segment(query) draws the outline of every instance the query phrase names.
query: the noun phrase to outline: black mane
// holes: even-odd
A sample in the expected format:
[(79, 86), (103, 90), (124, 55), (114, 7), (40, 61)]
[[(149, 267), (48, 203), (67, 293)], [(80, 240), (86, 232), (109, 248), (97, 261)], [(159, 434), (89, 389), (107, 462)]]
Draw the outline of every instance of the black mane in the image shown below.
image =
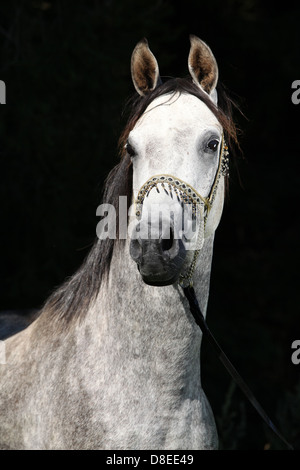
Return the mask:
[[(127, 201), (131, 202), (132, 194), (132, 167), (130, 158), (125, 150), (125, 144), (130, 132), (151, 102), (159, 96), (178, 93), (187, 93), (195, 96), (206, 104), (209, 109), (213, 112), (223, 127), (226, 141), (231, 151), (237, 143), (236, 130), (232, 117), (232, 101), (227, 95), (221, 86), (218, 86), (218, 108), (213, 104), (208, 95), (192, 82), (190, 78), (184, 79), (177, 78), (168, 80), (144, 97), (138, 96), (130, 100), (130, 111), (128, 121), (122, 133), (119, 141), (120, 155), (120, 162), (112, 169), (105, 182), (103, 194), (103, 202), (114, 205), (118, 217), (119, 196), (127, 196)], [(124, 242), (124, 240), (107, 239), (103, 240), (96, 240), (93, 247), (78, 271), (51, 295), (44, 307), (43, 311), (48, 314), (49, 312), (68, 323), (72, 320), (83, 316), (92, 302), (96, 297), (103, 279), (108, 275), (115, 244)]]

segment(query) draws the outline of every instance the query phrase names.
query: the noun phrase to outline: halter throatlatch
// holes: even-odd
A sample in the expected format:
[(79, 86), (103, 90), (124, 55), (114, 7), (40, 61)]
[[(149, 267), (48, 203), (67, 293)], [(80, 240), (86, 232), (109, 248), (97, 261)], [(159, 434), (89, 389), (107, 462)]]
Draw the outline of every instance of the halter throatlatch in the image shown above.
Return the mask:
[(192, 284), (192, 277), (195, 269), (198, 256), (202, 248), (204, 241), (205, 230), (207, 218), (213, 204), (217, 192), (218, 186), (221, 176), (228, 176), (229, 172), (229, 165), (228, 148), (222, 135), (222, 141), (218, 167), (213, 184), (208, 197), (203, 197), (190, 185), (179, 178), (166, 174), (155, 175), (148, 179), (139, 190), (135, 203), (136, 205), (136, 217), (140, 220), (142, 213), (142, 206), (145, 199), (155, 187), (157, 192), (164, 191), (173, 198), (173, 192), (181, 204), (190, 204), (192, 208), (192, 215), (197, 221), (198, 230), (194, 253), (192, 262), (186, 273), (180, 275), (179, 282), (182, 287), (186, 287)]

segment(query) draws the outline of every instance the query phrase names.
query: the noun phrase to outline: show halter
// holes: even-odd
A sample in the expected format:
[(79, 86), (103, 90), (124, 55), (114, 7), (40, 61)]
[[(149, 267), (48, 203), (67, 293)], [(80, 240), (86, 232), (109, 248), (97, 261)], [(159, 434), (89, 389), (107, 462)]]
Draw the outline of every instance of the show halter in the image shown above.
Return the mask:
[(144, 200), (155, 187), (158, 193), (161, 190), (172, 196), (172, 189), (175, 193), (180, 203), (192, 205), (192, 215), (198, 219), (199, 224), (197, 238), (192, 262), (186, 273), (180, 275), (179, 282), (189, 303), (190, 310), (196, 323), (200, 328), (203, 334), (216, 350), (219, 358), (232, 378), (242, 391), (258, 413), (271, 430), (279, 437), (289, 450), (293, 450), (292, 446), (279, 431), (268, 416), (247, 385), (226, 355), (211, 332), (200, 309), (196, 295), (192, 284), (192, 279), (198, 257), (204, 242), (205, 228), (208, 216), (214, 202), (221, 176), (228, 176), (229, 172), (229, 165), (228, 148), (222, 135), (222, 143), (221, 147), (218, 167), (213, 184), (208, 197), (203, 197), (190, 185), (179, 178), (167, 174), (155, 175), (146, 181), (140, 189), (136, 199), (136, 217), (140, 220), (142, 213), (142, 207)]
[(136, 217), (140, 220), (142, 212), (142, 207), (145, 197), (148, 197), (152, 189), (156, 188), (157, 192), (160, 192), (160, 187), (168, 194), (172, 195), (173, 189), (177, 197), (178, 201), (184, 204), (191, 204), (193, 217), (197, 218), (199, 224), (197, 238), (192, 262), (186, 273), (180, 275), (179, 282), (182, 287), (186, 287), (192, 284), (192, 277), (195, 269), (198, 256), (203, 245), (206, 222), (217, 192), (218, 186), (221, 176), (228, 176), (229, 170), (229, 165), (228, 148), (222, 135), (221, 147), (218, 167), (216, 173), (214, 181), (209, 194), (206, 198), (202, 196), (189, 184), (177, 177), (167, 174), (154, 175), (145, 182), (139, 191), (135, 202), (136, 206)]

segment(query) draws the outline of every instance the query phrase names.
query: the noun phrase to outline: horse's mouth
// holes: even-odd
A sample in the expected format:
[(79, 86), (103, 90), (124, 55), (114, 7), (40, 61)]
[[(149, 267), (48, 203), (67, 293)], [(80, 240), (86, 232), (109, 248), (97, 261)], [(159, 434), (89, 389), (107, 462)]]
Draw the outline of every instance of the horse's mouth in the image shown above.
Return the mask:
[(142, 278), (145, 283), (152, 286), (167, 286), (175, 283), (178, 279), (184, 262), (186, 257), (186, 250), (181, 240), (173, 240), (172, 243), (167, 243), (163, 240), (132, 240), (130, 246), (130, 252), (131, 256), (136, 263)]
[(138, 264), (138, 268), (144, 282), (149, 285), (159, 287), (171, 285), (175, 283), (178, 279), (179, 277), (179, 273), (175, 274), (172, 278), (168, 278), (168, 273), (161, 273), (156, 270), (151, 271), (150, 273), (144, 274), (141, 272), (141, 268)]

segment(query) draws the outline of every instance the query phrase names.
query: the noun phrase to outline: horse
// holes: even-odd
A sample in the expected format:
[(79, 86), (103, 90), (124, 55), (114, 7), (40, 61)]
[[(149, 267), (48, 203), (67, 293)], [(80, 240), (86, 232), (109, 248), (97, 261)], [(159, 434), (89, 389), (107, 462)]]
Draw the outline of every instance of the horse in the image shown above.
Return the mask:
[[(228, 179), (228, 150), (236, 139), (236, 131), (231, 112), (231, 102), (218, 82), (218, 66), (210, 47), (196, 36), (191, 36), (188, 63), (189, 76), (182, 78), (161, 79), (157, 61), (146, 39), (141, 40), (134, 49), (131, 57), (131, 77), (136, 90), (127, 123), (120, 137), (121, 158), (106, 179), (103, 195), (102, 217), (94, 245), (78, 271), (54, 291), (30, 325), (5, 340), (6, 363), (0, 365), (0, 449), (159, 449), (218, 449), (217, 430), (212, 410), (201, 384), (200, 365), (201, 332), (194, 320), (183, 292), (184, 286), (193, 284), (202, 312), (207, 312), (214, 234), (221, 218)], [(124, 210), (124, 201), (128, 201), (129, 209)], [(115, 215), (115, 221), (108, 213)]]

